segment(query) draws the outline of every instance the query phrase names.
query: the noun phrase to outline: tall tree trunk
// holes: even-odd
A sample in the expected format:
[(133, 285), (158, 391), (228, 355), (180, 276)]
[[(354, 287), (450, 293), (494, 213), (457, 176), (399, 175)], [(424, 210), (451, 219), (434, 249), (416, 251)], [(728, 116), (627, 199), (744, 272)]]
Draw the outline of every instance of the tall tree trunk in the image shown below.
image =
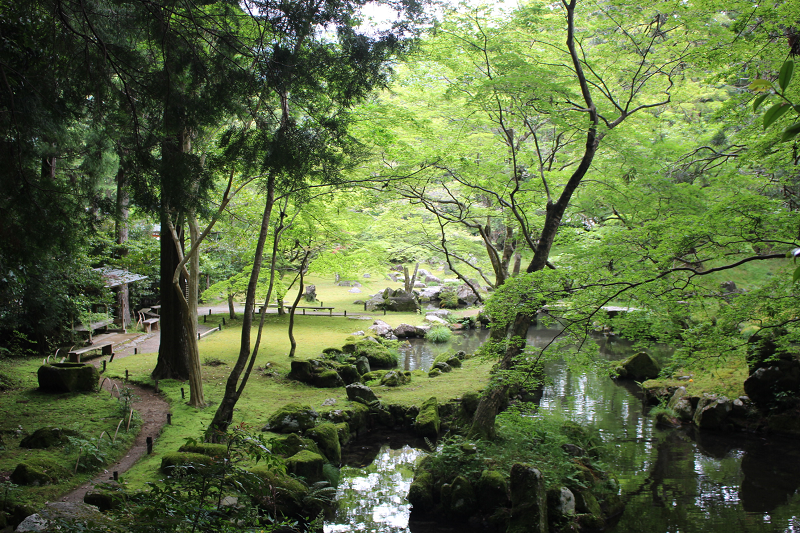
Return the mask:
[[(189, 333), (185, 328), (186, 320), (182, 303), (183, 297), (175, 288), (172, 281), (176, 269), (180, 262), (178, 251), (169, 230), (170, 221), (164, 205), (161, 216), (160, 256), (161, 260), (160, 271), (160, 283), (161, 307), (159, 328), (160, 332), (160, 342), (157, 363), (151, 375), (152, 379), (170, 379), (187, 380), (190, 374), (189, 367), (189, 344), (187, 340)], [(175, 229), (181, 242), (183, 232), (181, 226), (177, 225)], [(185, 288), (185, 280), (181, 279), (179, 283), (181, 293)]]
[[(116, 243), (119, 245), (118, 252), (120, 258), (127, 256), (128, 250), (124, 245), (128, 240), (128, 235), (129, 197), (126, 186), (126, 178), (123, 166), (121, 163), (117, 175), (116, 216), (116, 226), (115, 230), (116, 238)], [(119, 324), (121, 328), (126, 329), (131, 323), (131, 316), (129, 298), (129, 289), (128, 284), (123, 284), (116, 289), (116, 304)]]

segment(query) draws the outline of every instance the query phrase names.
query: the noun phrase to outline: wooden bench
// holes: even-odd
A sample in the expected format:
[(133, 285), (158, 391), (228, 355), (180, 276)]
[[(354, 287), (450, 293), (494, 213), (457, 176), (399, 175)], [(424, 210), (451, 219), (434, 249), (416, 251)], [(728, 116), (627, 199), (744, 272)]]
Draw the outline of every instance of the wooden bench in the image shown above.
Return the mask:
[(139, 318), (138, 323), (142, 324), (145, 333), (151, 333), (152, 330), (159, 330), (159, 323), (160, 319), (158, 316), (151, 313), (149, 308), (140, 310), (136, 312)]
[[(297, 306), (296, 309), (301, 309), (303, 310), (302, 314), (305, 315), (307, 310), (329, 310), (329, 316), (332, 316), (332, 312), (335, 308), (334, 307), (314, 306)], [(292, 306), (290, 305), (282, 305), (288, 313), (291, 310)], [(276, 304), (271, 304), (266, 307), (271, 308), (279, 308), (280, 306)], [(263, 307), (264, 306), (259, 306), (259, 312)]]
[(68, 353), (68, 357), (69, 361), (79, 363), (81, 355), (87, 352), (98, 349), (102, 350), (102, 355), (113, 355), (113, 342), (101, 342), (99, 343), (79, 348), (73, 348)]

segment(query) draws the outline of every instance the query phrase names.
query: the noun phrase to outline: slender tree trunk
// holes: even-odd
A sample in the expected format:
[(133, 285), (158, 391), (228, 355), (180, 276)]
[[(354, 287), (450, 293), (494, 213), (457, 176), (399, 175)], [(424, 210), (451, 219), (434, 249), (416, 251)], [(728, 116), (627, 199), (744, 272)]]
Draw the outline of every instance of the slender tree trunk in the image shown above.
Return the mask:
[[(557, 201), (547, 200), (545, 220), (533, 258), (526, 271), (530, 273), (540, 271), (547, 267), (549, 255), (558, 229), (573, 194), (587, 173), (597, 149), (599, 142), (597, 131), (599, 120), (575, 45), (574, 36), (574, 12), (577, 0), (572, 0), (565, 5), (567, 12), (567, 45), (586, 106), (589, 122), (584, 151), (581, 161), (565, 185)], [(509, 386), (506, 382), (493, 387), (481, 400), (469, 432), (470, 436), (493, 436), (495, 432), (494, 427), (498, 407), (502, 404), (497, 400), (507, 395)], [(508, 370), (512, 368), (517, 357), (525, 351), (527, 332), (536, 317), (526, 313), (517, 315), (508, 328), (506, 336), (506, 348), (499, 366), (500, 370)]]
[[(117, 185), (116, 208), (117, 213), (116, 222), (116, 241), (119, 246), (119, 253), (120, 258), (124, 258), (128, 254), (127, 249), (124, 245), (128, 240), (128, 236), (129, 196), (126, 187), (126, 178), (124, 169), (121, 164), (117, 174)], [(128, 284), (123, 284), (116, 289), (116, 304), (119, 324), (121, 328), (125, 329), (129, 327), (131, 323), (131, 316), (129, 298), (129, 289)]]
[(229, 310), (229, 318), (233, 320), (234, 319), (236, 318), (234, 302), (234, 295), (230, 293), (227, 297), (228, 306)]
[[(197, 313), (200, 271), (199, 266), (199, 252), (191, 256), (188, 280), (188, 298), (184, 312), (186, 323), (185, 327), (189, 332), (190, 345), (189, 350), (189, 376), (190, 396), (189, 405), (196, 407), (204, 407), (206, 403), (204, 397), (201, 368), (199, 354), (199, 340), (197, 334), (197, 326), (198, 320)], [(190, 231), (190, 240), (193, 248), (199, 244), (199, 232), (197, 222), (193, 211), (187, 218)], [(176, 282), (175, 287), (179, 291), (181, 286)]]
[(295, 354), (297, 344), (293, 334), (294, 318), (296, 309), (303, 295), (305, 287), (304, 286), (304, 275), (307, 264), (307, 262), (310, 252), (306, 251), (301, 264), (299, 275), (299, 287), (297, 295), (290, 310), (289, 326), (288, 331), (291, 347), (289, 357), (293, 358)]
[[(254, 317), (255, 298), (258, 281), (263, 261), (264, 248), (269, 230), (269, 222), (274, 204), (275, 178), (271, 173), (267, 180), (267, 191), (259, 236), (256, 247), (253, 266), (248, 284), (243, 317), (239, 356), (227, 380), (224, 395), (209, 427), (209, 431), (224, 433), (232, 421), (234, 408), (241, 393), (243, 385), (246, 381), (246, 375), (240, 387), (239, 381), (243, 374), (251, 354), (251, 330)], [(261, 311), (263, 316), (266, 309)], [(213, 434), (209, 437), (214, 438)]]

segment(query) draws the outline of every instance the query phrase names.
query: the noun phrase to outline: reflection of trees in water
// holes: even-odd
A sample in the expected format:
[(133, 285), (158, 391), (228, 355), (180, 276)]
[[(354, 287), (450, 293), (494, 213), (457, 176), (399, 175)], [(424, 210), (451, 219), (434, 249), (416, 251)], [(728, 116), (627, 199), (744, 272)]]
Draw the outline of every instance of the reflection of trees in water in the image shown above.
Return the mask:
[(712, 532), (754, 532), (783, 530), (785, 523), (767, 514), (790, 502), (800, 486), (800, 451), (793, 443), (711, 432), (701, 432), (690, 429), (671, 431), (661, 434), (654, 449), (648, 477), (638, 488), (623, 495), (627, 503), (624, 514), (615, 531), (625, 532), (650, 531)]

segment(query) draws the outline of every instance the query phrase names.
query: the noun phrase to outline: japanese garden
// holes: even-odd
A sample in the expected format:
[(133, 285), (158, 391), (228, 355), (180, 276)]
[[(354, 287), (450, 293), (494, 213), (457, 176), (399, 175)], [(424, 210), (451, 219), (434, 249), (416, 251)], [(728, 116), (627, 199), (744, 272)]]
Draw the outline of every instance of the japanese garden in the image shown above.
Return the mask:
[(121, 532), (682, 532), (797, 532), (800, 523), (800, 212), (800, 4), (792, 2), (575, 0), (498, 2), (395, 0), (35, 0), (3, 3), (0, 19), (0, 499), (0, 531)]

